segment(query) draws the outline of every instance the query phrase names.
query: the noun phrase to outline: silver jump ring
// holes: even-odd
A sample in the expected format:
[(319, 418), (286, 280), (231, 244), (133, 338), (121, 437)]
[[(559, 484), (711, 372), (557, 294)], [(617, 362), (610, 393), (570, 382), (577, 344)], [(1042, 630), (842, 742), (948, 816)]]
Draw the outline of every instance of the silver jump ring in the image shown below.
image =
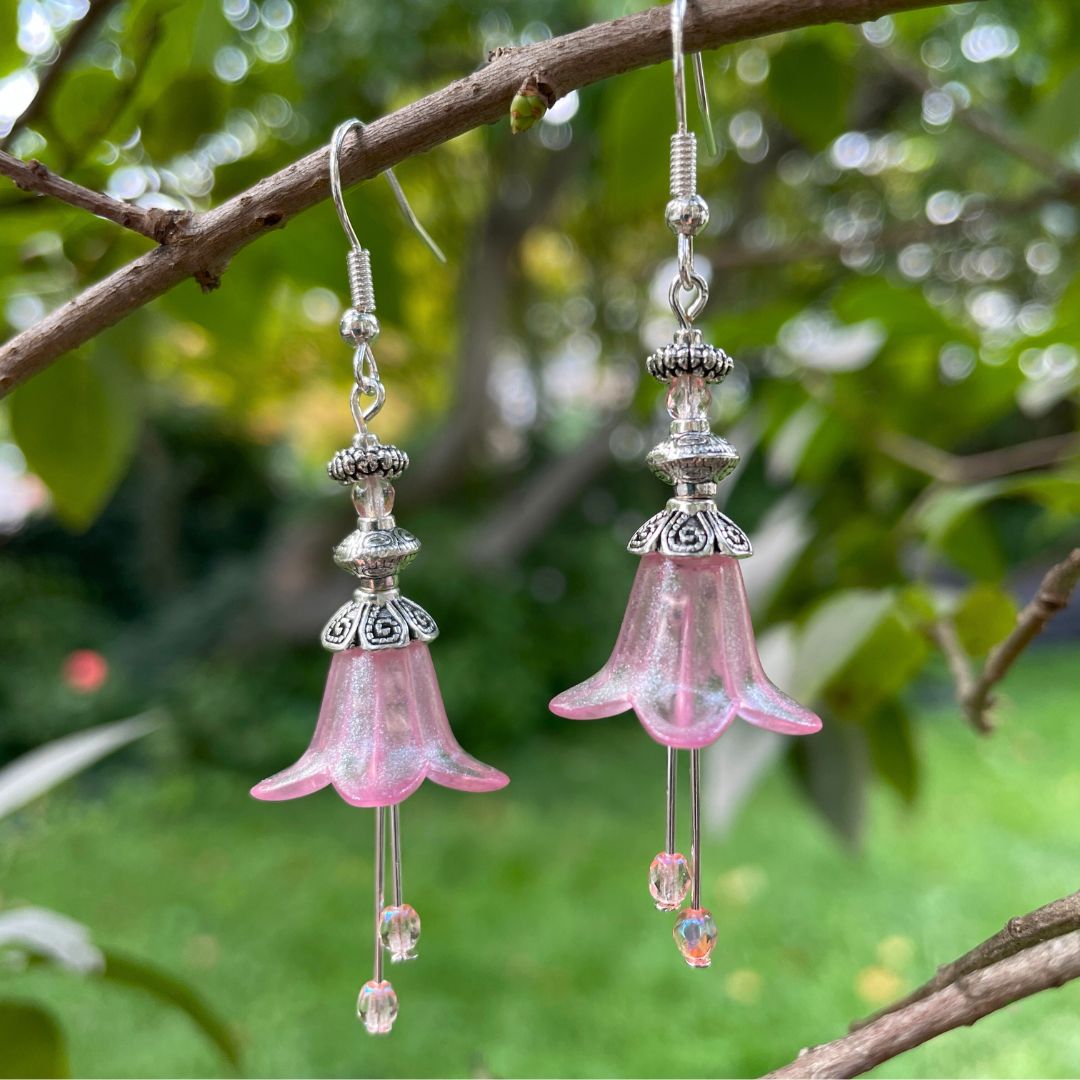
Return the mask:
[[(705, 279), (697, 271), (690, 270), (690, 288), (684, 285), (680, 274), (675, 275), (670, 286), (668, 297), (671, 308), (683, 329), (690, 329), (692, 323), (700, 315), (707, 303), (709, 295), (709, 288)], [(688, 306), (684, 305), (681, 298), (681, 292), (691, 292), (697, 290), (697, 295)]]
[(376, 385), (373, 395), (375, 399), (365, 406), (360, 399), (365, 393), (358, 384), (354, 386), (350, 398), (350, 408), (359, 435), (363, 436), (367, 434), (367, 423), (374, 418), (381, 409), (385, 401), (385, 386), (381, 382)]

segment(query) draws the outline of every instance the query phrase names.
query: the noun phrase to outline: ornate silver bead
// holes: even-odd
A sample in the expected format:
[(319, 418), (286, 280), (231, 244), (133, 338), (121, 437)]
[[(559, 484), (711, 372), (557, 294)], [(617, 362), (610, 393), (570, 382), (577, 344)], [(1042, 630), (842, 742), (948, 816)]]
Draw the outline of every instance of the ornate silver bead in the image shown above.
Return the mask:
[(352, 484), (371, 476), (380, 476), (389, 479), (400, 477), (410, 465), (408, 455), (401, 449), (391, 444), (382, 444), (373, 438), (369, 441), (337, 451), (327, 466), (328, 475), (339, 483)]
[(673, 233), (684, 236), (693, 237), (697, 235), (707, 226), (710, 216), (708, 204), (699, 194), (694, 194), (674, 196), (667, 204), (665, 210), (665, 221)]
[(420, 541), (407, 530), (396, 526), (391, 528), (359, 529), (355, 530), (335, 547), (333, 554), (336, 565), (359, 578), (371, 580), (388, 578), (395, 575), (415, 558), (421, 547)]
[(656, 476), (672, 485), (693, 485), (714, 484), (731, 473), (740, 460), (738, 451), (722, 438), (708, 431), (690, 431), (673, 435), (653, 448), (646, 457), (646, 464)]
[(674, 341), (658, 349), (646, 359), (646, 368), (653, 377), (662, 382), (669, 382), (678, 375), (692, 374), (698, 375), (708, 383), (717, 383), (722, 381), (732, 369), (733, 362), (723, 349), (704, 342), (698, 330), (684, 330), (676, 333)]
[(360, 311), (355, 308), (349, 308), (342, 315), (339, 326), (340, 335), (345, 343), (354, 347), (358, 347), (364, 344), (369, 344), (376, 340), (380, 332), (380, 325), (376, 316), (370, 312)]

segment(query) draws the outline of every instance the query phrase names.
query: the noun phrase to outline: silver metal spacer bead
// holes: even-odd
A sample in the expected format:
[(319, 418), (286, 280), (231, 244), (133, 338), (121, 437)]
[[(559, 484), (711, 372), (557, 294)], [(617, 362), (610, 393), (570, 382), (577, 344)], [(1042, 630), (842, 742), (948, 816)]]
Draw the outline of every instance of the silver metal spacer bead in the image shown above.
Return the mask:
[(355, 308), (349, 308), (342, 315), (339, 326), (340, 335), (345, 343), (355, 348), (374, 342), (379, 335), (381, 329), (378, 319), (373, 313), (360, 311)]
[(665, 220), (672, 232), (678, 235), (690, 237), (696, 236), (707, 226), (710, 216), (709, 207), (703, 197), (697, 194), (673, 197), (666, 205)]

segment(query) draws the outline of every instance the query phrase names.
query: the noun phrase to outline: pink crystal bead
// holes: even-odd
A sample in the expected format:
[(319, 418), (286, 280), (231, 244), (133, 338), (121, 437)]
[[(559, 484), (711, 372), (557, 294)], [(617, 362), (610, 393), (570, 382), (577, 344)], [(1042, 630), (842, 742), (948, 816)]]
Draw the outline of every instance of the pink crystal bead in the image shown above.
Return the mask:
[(357, 1015), (364, 1025), (368, 1033), (373, 1035), (389, 1033), (398, 1014), (398, 1000), (391, 984), (385, 980), (380, 981), (370, 980), (362, 986), (357, 1003)]
[(717, 937), (717, 928), (711, 912), (705, 909), (686, 908), (680, 913), (673, 930), (673, 935), (680, 952), (688, 965), (697, 968), (709, 967), (711, 961), (711, 954), (715, 946)]
[(642, 556), (615, 649), (599, 673), (554, 698), (549, 707), (559, 716), (583, 720), (613, 716), (632, 708), (650, 736), (668, 747), (698, 749), (713, 743), (737, 715), (755, 726), (786, 734), (803, 735), (819, 731), (821, 719), (778, 689), (766, 676), (757, 653), (746, 593), (738, 560), (729, 556), (671, 557), (653, 553)]
[(712, 398), (712, 394), (702, 377), (697, 375), (681, 375), (672, 380), (667, 394), (666, 403), (669, 414), (675, 420), (702, 419), (707, 417)]
[(394, 805), (411, 795), (426, 778), (444, 786), (471, 792), (492, 791), (508, 784), (506, 775), (468, 755), (455, 740), (448, 722), (427, 645), (419, 640), (404, 647), (370, 651), (354, 647), (334, 654), (315, 731), (307, 752), (293, 765), (253, 787), (252, 796), (265, 800), (281, 800), (305, 796), (332, 784), (342, 798), (352, 805), (369, 807)]
[(390, 953), (392, 962), (402, 962), (416, 958), (415, 949), (420, 938), (421, 924), (419, 915), (411, 905), (403, 904), (384, 908), (379, 919), (379, 935), (383, 948)]
[(688, 860), (680, 853), (660, 852), (652, 861), (649, 872), (649, 888), (657, 909), (663, 911), (672, 911), (678, 909), (688, 893), (691, 882), (691, 874)]

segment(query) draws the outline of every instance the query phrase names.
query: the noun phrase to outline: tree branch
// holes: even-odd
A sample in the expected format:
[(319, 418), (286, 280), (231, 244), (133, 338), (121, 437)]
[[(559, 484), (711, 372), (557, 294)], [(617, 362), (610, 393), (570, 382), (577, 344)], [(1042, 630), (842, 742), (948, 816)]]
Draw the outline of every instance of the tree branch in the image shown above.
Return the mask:
[(950, 619), (941, 619), (930, 627), (930, 632), (944, 653), (954, 680), (957, 701), (971, 725), (985, 735), (993, 730), (990, 712), (994, 704), (993, 689), (1005, 676), (1014, 663), (1057, 613), (1067, 606), (1073, 592), (1080, 583), (1080, 547), (1046, 573), (1035, 596), (1018, 615), (1015, 627), (1006, 638), (991, 651), (981, 671), (976, 675)]
[(611, 435), (623, 417), (615, 416), (604, 423), (571, 452), (553, 458), (517, 489), (512, 497), (502, 503), (473, 530), (467, 549), (469, 561), (476, 567), (503, 566), (513, 563), (566, 507), (577, 498), (611, 460)]
[(975, 971), (985, 968), (1042, 942), (1076, 931), (1080, 931), (1080, 891), (1054, 901), (1028, 914), (1010, 919), (998, 933), (952, 962), (941, 966), (933, 978), (903, 998), (867, 1018), (852, 1025), (851, 1030), (858, 1030), (885, 1016), (926, 998)]
[[(15, 337), (0, 350), (0, 394), (5, 394), (62, 355), (192, 276), (205, 288), (215, 288), (233, 255), (254, 240), (328, 197), (328, 149), (323, 147), (213, 209), (186, 221), (169, 243), (128, 264)], [(531, 72), (542, 68), (558, 94), (670, 58), (669, 10), (655, 8), (502, 54), (481, 70), (374, 122), (347, 143), (342, 156), (342, 181), (350, 186), (481, 125), (504, 118), (514, 91)], [(932, 5), (930, 0), (726, 0), (693, 5), (687, 13), (685, 48), (695, 51), (794, 28), (834, 21), (861, 22), (896, 12)]]
[[(899, 1005), (833, 1042), (804, 1050), (794, 1061), (769, 1074), (767, 1078), (844, 1078), (857, 1076), (883, 1062), (955, 1028), (970, 1025), (1013, 1002), (1044, 990), (1061, 986), (1080, 976), (1080, 932), (1075, 931), (1048, 939), (1034, 938), (1037, 942), (999, 960), (961, 973), (952, 981), (910, 1003)], [(993, 939), (972, 953), (989, 947)]]
[(182, 228), (184, 222), (192, 216), (186, 211), (138, 207), (84, 187), (54, 173), (38, 160), (23, 161), (0, 149), (0, 174), (9, 177), (18, 188), (41, 195), (49, 196), (109, 220), (160, 243), (166, 243)]
[(1028, 470), (1045, 468), (1064, 461), (1080, 450), (1080, 435), (1070, 432), (969, 455), (955, 455), (904, 433), (885, 431), (876, 436), (875, 443), (878, 450), (895, 461), (923, 473), (939, 483), (953, 485), (974, 484)]

